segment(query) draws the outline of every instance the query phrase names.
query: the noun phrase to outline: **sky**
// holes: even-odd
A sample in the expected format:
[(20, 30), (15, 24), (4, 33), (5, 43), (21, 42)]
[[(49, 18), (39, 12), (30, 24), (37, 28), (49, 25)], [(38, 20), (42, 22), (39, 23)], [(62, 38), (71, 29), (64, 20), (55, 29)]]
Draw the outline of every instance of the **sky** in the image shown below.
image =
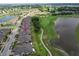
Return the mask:
[(6, 3), (78, 3), (79, 1), (79, 0), (0, 0), (0, 4), (3, 3), (1, 4)]

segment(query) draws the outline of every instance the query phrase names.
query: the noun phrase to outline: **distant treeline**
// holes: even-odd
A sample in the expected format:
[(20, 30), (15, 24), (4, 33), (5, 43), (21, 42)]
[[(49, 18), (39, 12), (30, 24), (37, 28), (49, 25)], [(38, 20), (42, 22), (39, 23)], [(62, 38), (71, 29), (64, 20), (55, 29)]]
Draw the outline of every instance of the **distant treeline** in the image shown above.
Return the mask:
[(49, 11), (53, 14), (51, 15), (70, 15), (75, 14), (79, 14), (79, 7), (56, 7), (58, 8), (54, 8), (54, 10)]
[(31, 18), (32, 23), (34, 27), (34, 31), (36, 32), (40, 32), (41, 25), (40, 22), (39, 17), (34, 16), (34, 17)]

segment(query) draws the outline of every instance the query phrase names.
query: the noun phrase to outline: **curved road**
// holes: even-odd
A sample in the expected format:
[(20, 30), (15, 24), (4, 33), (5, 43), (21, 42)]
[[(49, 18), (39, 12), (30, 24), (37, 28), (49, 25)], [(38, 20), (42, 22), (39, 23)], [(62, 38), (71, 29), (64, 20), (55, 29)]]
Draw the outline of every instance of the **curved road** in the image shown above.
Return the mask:
[(52, 55), (52, 54), (48, 48), (47, 48), (42, 39), (43, 37), (43, 32), (44, 32), (42, 28), (41, 31), (41, 35), (40, 39), (42, 44), (49, 54), (51, 57)]

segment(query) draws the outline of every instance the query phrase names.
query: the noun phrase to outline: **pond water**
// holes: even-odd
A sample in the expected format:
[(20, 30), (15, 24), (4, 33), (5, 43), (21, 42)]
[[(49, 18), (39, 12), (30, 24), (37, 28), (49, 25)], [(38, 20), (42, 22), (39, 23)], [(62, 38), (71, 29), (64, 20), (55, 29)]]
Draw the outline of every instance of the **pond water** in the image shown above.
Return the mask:
[(56, 46), (60, 47), (61, 48), (67, 52), (70, 54), (68, 55), (79, 55), (79, 49), (78, 44), (76, 38), (77, 40), (75, 32), (76, 27), (79, 25), (79, 18), (69, 17), (65, 18), (61, 17), (59, 17), (56, 22), (55, 27), (56, 31), (60, 36), (59, 40), (58, 40), (54, 42)]
[(15, 18), (15, 16), (6, 16), (2, 18), (0, 18), (0, 23), (3, 23), (7, 21), (12, 20), (12, 18)]

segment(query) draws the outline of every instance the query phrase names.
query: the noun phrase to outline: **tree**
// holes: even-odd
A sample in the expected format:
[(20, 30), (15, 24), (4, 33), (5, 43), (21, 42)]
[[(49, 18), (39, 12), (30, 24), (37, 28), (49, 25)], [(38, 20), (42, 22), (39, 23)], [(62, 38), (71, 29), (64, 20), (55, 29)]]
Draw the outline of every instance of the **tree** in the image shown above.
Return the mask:
[(41, 27), (40, 23), (39, 18), (34, 16), (33, 18), (32, 16), (32, 21), (34, 28), (35, 32), (39, 32)]

